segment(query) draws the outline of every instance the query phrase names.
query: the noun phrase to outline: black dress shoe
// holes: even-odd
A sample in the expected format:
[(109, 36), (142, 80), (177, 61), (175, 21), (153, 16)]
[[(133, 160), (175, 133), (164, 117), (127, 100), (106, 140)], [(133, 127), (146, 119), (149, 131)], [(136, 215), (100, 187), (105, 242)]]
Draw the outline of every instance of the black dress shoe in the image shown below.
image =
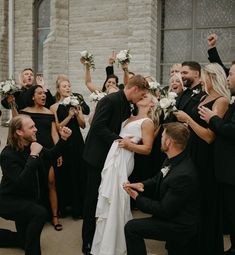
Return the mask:
[(230, 248), (230, 249), (224, 252), (224, 255), (235, 255), (235, 249)]
[(84, 244), (82, 248), (82, 251), (84, 255), (90, 255), (91, 248), (91, 244), (89, 242), (88, 244)]

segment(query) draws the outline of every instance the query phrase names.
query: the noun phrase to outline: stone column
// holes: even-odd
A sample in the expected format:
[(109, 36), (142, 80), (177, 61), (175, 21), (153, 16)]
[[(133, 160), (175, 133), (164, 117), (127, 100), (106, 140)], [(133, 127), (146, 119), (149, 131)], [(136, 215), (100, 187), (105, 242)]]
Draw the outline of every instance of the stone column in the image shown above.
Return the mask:
[(69, 23), (68, 25), (69, 11), (68, 13), (69, 7), (69, 0), (51, 0), (51, 13), (50, 28), (50, 32), (47, 37), (44, 43), (43, 50), (43, 70), (44, 78), (52, 92), (55, 92), (55, 82), (58, 74), (68, 74), (68, 53), (69, 47), (68, 42), (69, 38), (68, 34), (69, 28), (68, 30)]

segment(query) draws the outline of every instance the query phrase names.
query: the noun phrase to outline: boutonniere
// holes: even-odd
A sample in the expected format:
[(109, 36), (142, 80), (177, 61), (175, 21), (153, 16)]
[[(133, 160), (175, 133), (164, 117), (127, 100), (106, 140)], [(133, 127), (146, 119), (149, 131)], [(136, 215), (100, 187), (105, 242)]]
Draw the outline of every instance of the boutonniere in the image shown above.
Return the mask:
[(198, 89), (196, 89), (192, 91), (192, 93), (191, 97), (192, 97), (200, 93), (200, 90)]
[(230, 104), (233, 104), (235, 101), (235, 96), (232, 96), (230, 102)]
[(170, 166), (166, 166), (162, 168), (161, 171), (163, 175), (163, 178), (166, 176), (170, 169)]

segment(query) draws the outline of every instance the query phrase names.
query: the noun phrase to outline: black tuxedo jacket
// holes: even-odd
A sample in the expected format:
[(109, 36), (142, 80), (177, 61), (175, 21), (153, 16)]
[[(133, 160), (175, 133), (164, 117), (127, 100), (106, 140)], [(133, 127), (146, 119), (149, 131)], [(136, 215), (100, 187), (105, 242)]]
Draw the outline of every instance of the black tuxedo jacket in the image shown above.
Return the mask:
[(225, 72), (228, 77), (229, 71), (229, 69), (225, 67), (221, 60), (217, 50), (216, 47), (214, 47), (208, 50), (208, 58), (211, 63), (219, 63), (217, 64), (221, 65)]
[(214, 147), (215, 174), (218, 182), (230, 184), (235, 185), (235, 165), (234, 167), (235, 161), (234, 159), (235, 155), (235, 105), (234, 103), (230, 105), (229, 104), (229, 108), (224, 117), (224, 119), (219, 118), (218, 116), (214, 116), (210, 119), (209, 124), (210, 129), (215, 132), (216, 136)]
[(192, 108), (196, 106), (195, 105), (199, 104), (201, 97), (206, 93), (202, 91), (202, 87), (201, 84), (199, 84), (192, 89), (187, 89), (180, 93), (176, 99), (176, 108), (185, 112), (189, 115), (191, 116), (192, 112)]
[(86, 138), (84, 152), (83, 156), (85, 161), (94, 167), (102, 170), (106, 157), (111, 146), (114, 140), (118, 139), (121, 127), (122, 122), (127, 119), (130, 115), (130, 105), (123, 91), (121, 89), (120, 91), (113, 93), (102, 98), (98, 103), (96, 107), (95, 113), (88, 133)]
[(161, 180), (162, 176), (161, 172), (154, 177), (143, 182), (144, 188), (152, 190), (153, 198), (148, 198), (141, 195), (138, 195), (136, 200), (138, 208), (144, 212), (153, 215), (156, 219), (166, 221), (173, 224), (177, 224), (194, 228), (197, 226), (199, 218), (199, 199), (198, 186), (197, 171), (186, 151), (169, 160), (168, 165), (170, 166), (170, 170), (166, 176)]
[[(15, 98), (15, 102), (17, 106), (17, 110), (19, 111), (27, 107), (28, 105), (28, 90), (24, 88), (22, 88), (22, 89), (14, 94)], [(49, 90), (47, 90), (46, 95), (46, 102), (45, 107), (48, 108), (53, 104), (55, 103), (55, 99), (54, 98)], [(2, 99), (1, 103), (4, 108), (9, 109), (9, 106), (7, 102), (7, 98), (3, 98), (5, 99)]]
[(47, 182), (47, 177), (44, 173), (44, 161), (53, 160), (57, 159), (61, 153), (65, 143), (61, 138), (58, 143), (51, 149), (49, 150), (45, 148), (41, 151), (40, 156), (36, 158), (30, 157), (30, 151), (29, 146), (22, 151), (17, 151), (11, 147), (7, 145), (2, 151), (0, 157), (0, 163), (2, 171), (3, 176), (0, 185), (0, 196), (4, 197), (7, 196), (12, 197), (18, 198), (17, 197), (34, 200), (38, 200), (40, 198), (39, 175), (44, 176), (45, 178), (45, 182)]

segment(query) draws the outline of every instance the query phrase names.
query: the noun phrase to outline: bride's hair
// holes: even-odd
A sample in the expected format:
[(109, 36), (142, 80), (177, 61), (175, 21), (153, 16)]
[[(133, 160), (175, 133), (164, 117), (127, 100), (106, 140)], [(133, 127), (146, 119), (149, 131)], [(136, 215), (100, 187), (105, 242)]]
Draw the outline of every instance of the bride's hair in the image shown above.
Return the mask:
[(154, 123), (155, 131), (159, 126), (160, 118), (158, 108), (158, 101), (157, 97), (152, 94), (151, 93), (152, 99), (153, 103), (154, 101), (154, 106), (149, 109), (148, 116), (153, 122)]

